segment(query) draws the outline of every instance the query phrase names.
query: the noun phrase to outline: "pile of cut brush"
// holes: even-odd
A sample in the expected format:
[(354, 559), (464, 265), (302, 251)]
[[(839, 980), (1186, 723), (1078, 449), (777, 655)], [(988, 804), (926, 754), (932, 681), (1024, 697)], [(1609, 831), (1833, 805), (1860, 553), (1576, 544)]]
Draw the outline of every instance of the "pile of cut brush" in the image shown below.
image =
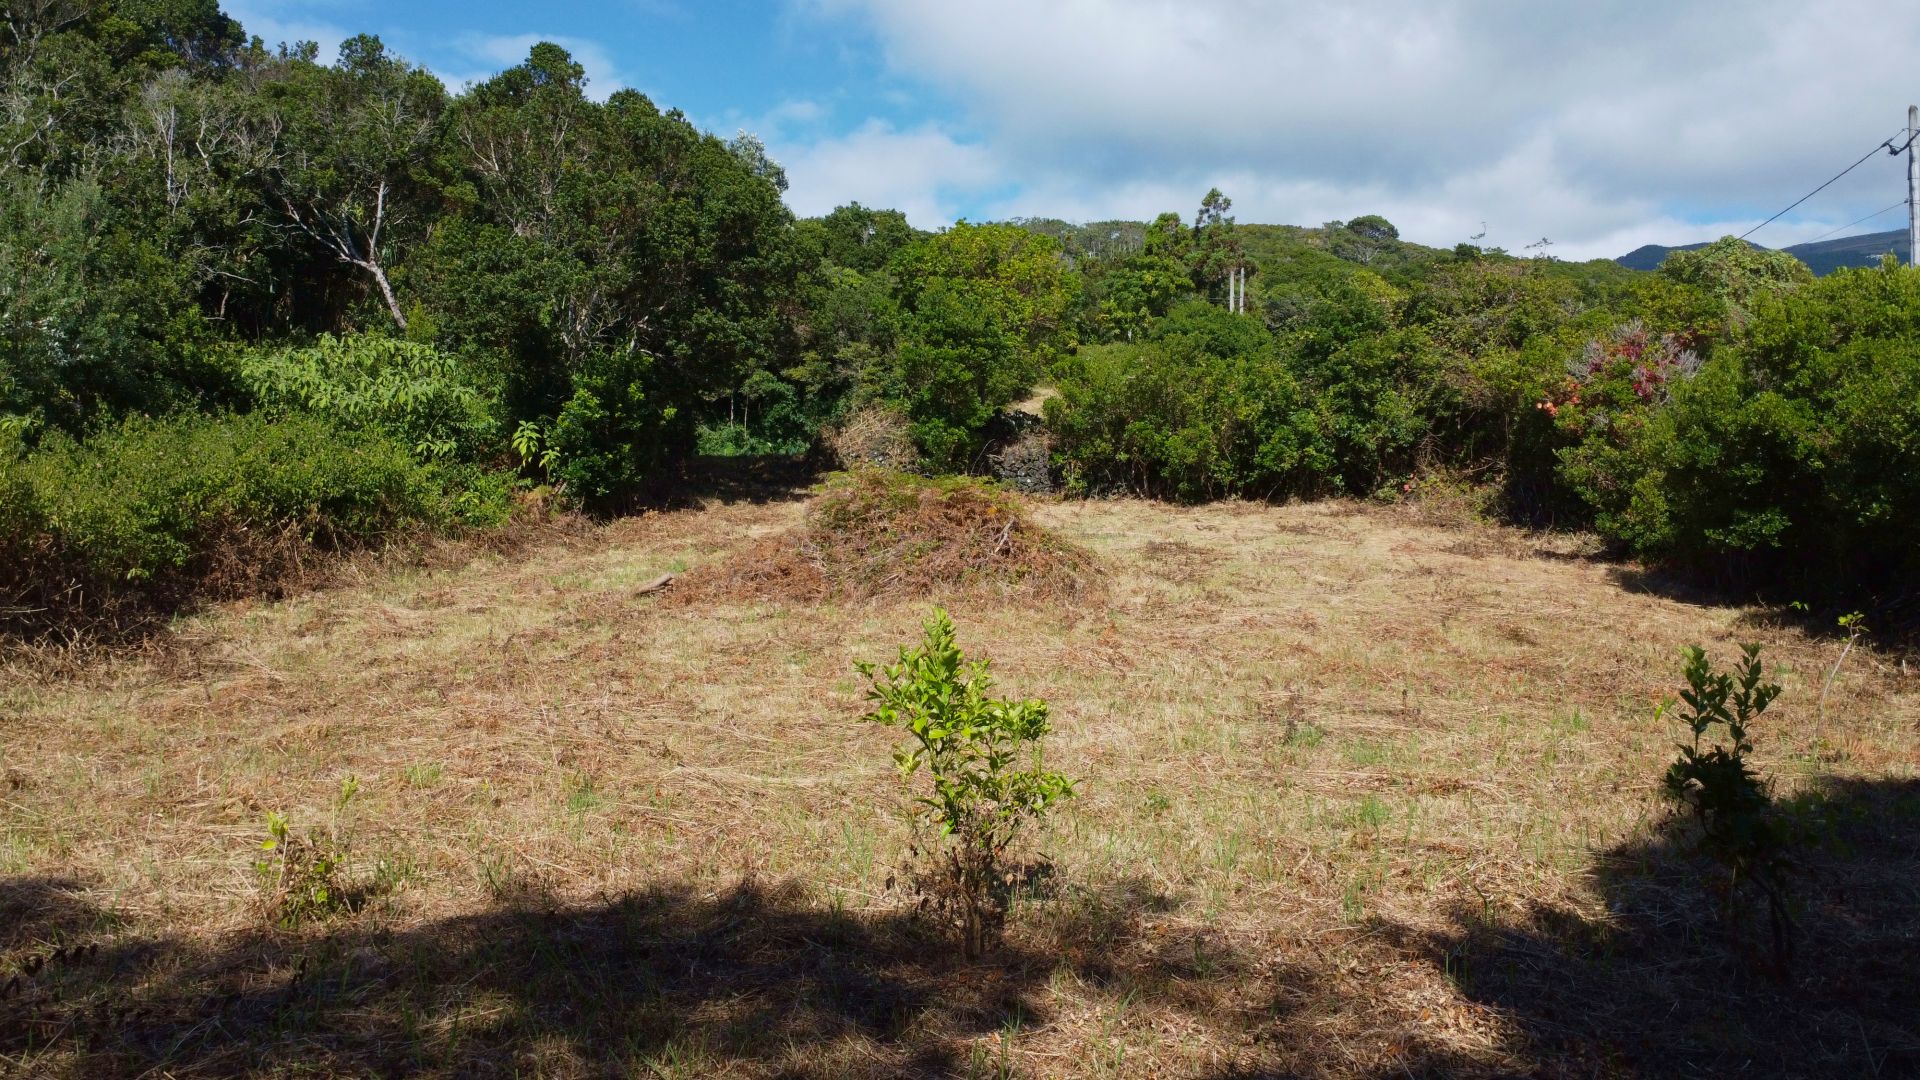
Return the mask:
[(711, 567), (694, 570), (677, 581), (671, 595), (677, 603), (746, 600), (809, 602), (980, 592), (1067, 601), (1078, 599), (1092, 589), (1092, 557), (1032, 521), (1019, 497), (992, 484), (966, 477), (933, 479), (871, 467), (832, 476), (816, 491), (799, 526), (765, 539)]

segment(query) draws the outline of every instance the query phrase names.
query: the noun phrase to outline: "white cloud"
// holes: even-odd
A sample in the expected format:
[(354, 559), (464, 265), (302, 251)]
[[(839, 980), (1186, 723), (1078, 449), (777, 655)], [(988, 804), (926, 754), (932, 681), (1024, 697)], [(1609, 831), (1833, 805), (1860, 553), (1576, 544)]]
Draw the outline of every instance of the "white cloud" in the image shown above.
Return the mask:
[[(1672, 0), (1546, 6), (1493, 0), (1390, 0), (1354, 6), (1270, 0), (978, 0), (962, 5), (909, 0), (794, 0), (814, 15), (854, 20), (872, 28), (894, 74), (932, 84), (960, 104), (982, 136), (972, 150), (998, 170), (979, 186), (989, 205), (1067, 217), (1144, 216), (1149, 198), (1186, 212), (1211, 182), (1231, 193), (1243, 219), (1306, 223), (1384, 212), (1413, 240), (1450, 245), (1489, 225), (1489, 241), (1516, 247), (1549, 236), (1562, 256), (1618, 254), (1617, 244), (1642, 238), (1675, 242), (1748, 227), (1846, 165), (1897, 127), (1913, 89), (1905, 70), (1878, 57), (1920, 41), (1920, 6), (1904, 0), (1748, 0), (1738, 5)], [(1803, 226), (1774, 226), (1755, 238), (1779, 244), (1805, 238), (1899, 198), (1900, 168), (1873, 160), (1810, 206)], [(1018, 183), (1020, 194), (995, 201), (992, 193)]]
[(934, 227), (955, 221), (968, 197), (992, 188), (1004, 174), (1004, 169), (983, 146), (961, 142), (932, 126), (902, 131), (876, 119), (847, 134), (806, 143), (767, 139), (774, 157), (784, 165), (789, 179), (788, 204), (801, 216), (820, 215), (848, 202), (901, 210), (919, 227)]
[(292, 0), (225, 0), (222, 7), (226, 14), (240, 22), (246, 35), (259, 37), (269, 49), (306, 40), (318, 43), (320, 59), (330, 62), (337, 54), (339, 44), (353, 33), (330, 20), (306, 14), (305, 10), (315, 5)]
[(699, 128), (724, 135), (741, 130), (753, 133), (769, 144), (783, 143), (787, 145), (801, 144), (814, 133), (818, 133), (834, 111), (829, 105), (806, 99), (788, 99), (757, 115), (748, 115), (736, 109), (729, 109), (715, 116), (692, 116), (692, 120)]
[(776, 131), (791, 125), (806, 125), (818, 123), (826, 119), (830, 112), (830, 108), (820, 103), (808, 100), (788, 100), (779, 104), (765, 114), (761, 122), (769, 131)]

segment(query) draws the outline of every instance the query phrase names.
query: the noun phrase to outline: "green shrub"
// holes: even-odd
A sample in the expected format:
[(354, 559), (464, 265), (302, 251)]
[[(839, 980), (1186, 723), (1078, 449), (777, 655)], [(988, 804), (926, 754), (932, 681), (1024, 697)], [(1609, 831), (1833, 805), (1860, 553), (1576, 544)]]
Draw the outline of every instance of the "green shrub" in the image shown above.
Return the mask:
[(1402, 294), (1374, 274), (1336, 281), (1307, 305), (1297, 324), (1277, 339), (1255, 321), (1200, 304), (1182, 304), (1156, 326), (1149, 344), (1092, 348), (1055, 367), (1060, 396), (1048, 409), (1066, 478), (1078, 490), (1122, 487), (1148, 494), (1186, 499), (1234, 495), (1267, 498), (1342, 492), (1365, 495), (1406, 478), (1426, 452), (1442, 453), (1460, 441), (1453, 432), (1465, 411), (1456, 370), (1426, 327), (1399, 325)]
[(4, 624), (11, 615), (26, 614), (20, 608), (31, 601), (31, 577), (43, 561), (41, 537), (44, 531), (44, 515), (34, 487), (23, 465), (27, 452), (16, 431), (0, 431), (0, 624)]
[(1670, 280), (1703, 289), (1721, 300), (1738, 316), (1768, 294), (1777, 294), (1811, 283), (1815, 277), (1806, 265), (1787, 252), (1764, 249), (1728, 235), (1699, 249), (1672, 251), (1659, 266), (1659, 273)]
[(421, 343), (367, 335), (338, 338), (324, 334), (309, 346), (248, 352), (240, 360), (241, 377), (262, 408), (278, 413), (302, 410), (322, 415), (345, 429), (374, 428), (402, 441), (423, 457), (435, 459), (472, 459), (492, 447), (499, 424), (487, 399), (467, 381), (453, 358)]
[(275, 421), (258, 414), (235, 417), (189, 416), (163, 420), (129, 419), (83, 443), (56, 433), (33, 452), (0, 460), (0, 550), (11, 556), (0, 570), (0, 605), (53, 620), (76, 606), (94, 608), (129, 599), (173, 604), (200, 590), (247, 591), (269, 585), (299, 564), (305, 552), (365, 548), (406, 529), (497, 523), (508, 507), (505, 481), (471, 470), (454, 471), (421, 463), (401, 444), (371, 431), (343, 431), (314, 416), (300, 414)]
[(1180, 261), (1167, 255), (1144, 252), (1125, 258), (1116, 266), (1089, 274), (1085, 296), (1092, 308), (1092, 330), (1100, 339), (1132, 341), (1169, 312), (1178, 294), (1190, 286), (1188, 271)]
[(1752, 751), (1751, 726), (1781, 692), (1780, 685), (1764, 683), (1759, 645), (1748, 644), (1734, 673), (1716, 672), (1702, 648), (1688, 647), (1684, 674), (1689, 687), (1680, 694), (1686, 708), (1680, 718), (1690, 731), (1690, 741), (1679, 745), (1680, 756), (1669, 767), (1663, 780), (1667, 796), (1688, 812), (1698, 829), (1699, 847), (1727, 871), (1729, 912), (1741, 888), (1751, 885), (1761, 890), (1767, 904), (1774, 959), (1783, 965), (1791, 956), (1792, 926), (1783, 889), (1786, 863), (1783, 840), (1772, 818), (1773, 802), (1766, 783), (1753, 772), (1745, 756)]
[(645, 354), (610, 354), (591, 357), (574, 377), (574, 393), (562, 406), (548, 436), (547, 448), (555, 453), (551, 475), (576, 503), (597, 510), (610, 510), (631, 499), (650, 482), (659, 482), (664, 466), (693, 446), (697, 433), (690, 413), (664, 402), (657, 365)]
[(1750, 320), (1735, 340), (1701, 365), (1698, 376), (1668, 384), (1672, 398), (1614, 422), (1604, 441), (1567, 453), (1565, 479), (1596, 507), (1601, 531), (1639, 554), (1683, 564), (1733, 568), (1782, 590), (1823, 592), (1898, 589), (1920, 576), (1920, 490), (1910, 479), (1920, 472), (1920, 270), (1891, 267), (1842, 271), (1793, 291), (1760, 293)]
[(1058, 367), (1059, 396), (1047, 402), (1046, 413), (1069, 488), (1079, 491), (1123, 489), (1188, 501), (1236, 494), (1270, 497), (1313, 492), (1327, 488), (1333, 460), (1322, 436), (1324, 423), (1286, 364), (1270, 354), (1221, 358), (1199, 348), (1192, 338), (1180, 337), (1144, 345), (1110, 345), (1087, 349)]
[(1680, 334), (1656, 334), (1639, 320), (1633, 320), (1589, 341), (1577, 357), (1567, 362), (1565, 375), (1533, 404), (1572, 444), (1559, 449), (1561, 479), (1584, 500), (1600, 531), (1619, 537), (1634, 529), (1636, 483), (1647, 467), (1646, 456), (1653, 436), (1648, 429), (1702, 365), (1698, 355)]
[(1258, 321), (1233, 314), (1219, 306), (1199, 300), (1190, 300), (1172, 308), (1165, 318), (1152, 324), (1150, 339), (1165, 342), (1187, 342), (1189, 352), (1201, 352), (1216, 357), (1253, 356), (1267, 351), (1272, 344), (1272, 336)]
[(1032, 354), (1023, 352), (1015, 338), (963, 286), (937, 278), (919, 290), (916, 312), (906, 321), (906, 332), (893, 355), (877, 359), (864, 373), (858, 399), (863, 403), (895, 403), (908, 418), (908, 430), (924, 462), (933, 469), (964, 470), (981, 448), (985, 429), (998, 412), (1030, 389), (1042, 371)]
[(902, 776), (909, 779), (925, 767), (932, 793), (917, 799), (918, 818), (938, 834), (933, 870), (921, 883), (929, 898), (953, 917), (961, 932), (964, 954), (973, 959), (995, 943), (1005, 920), (1003, 858), (1025, 822), (1042, 818), (1055, 804), (1074, 795), (1074, 782), (1042, 767), (1040, 742), (1049, 731), (1048, 706), (1040, 700), (1015, 701), (991, 698), (987, 661), (967, 662), (955, 642), (954, 625), (945, 610), (936, 608), (925, 624), (922, 645), (901, 650), (896, 665), (856, 664), (858, 671), (872, 682), (867, 696), (874, 706), (862, 720), (905, 730), (912, 740), (894, 753)]
[(1424, 328), (1413, 327), (1363, 337), (1320, 360), (1309, 353), (1301, 359), (1301, 376), (1324, 417), (1332, 464), (1332, 488), (1363, 496), (1406, 477), (1420, 464), (1423, 448), (1443, 454), (1451, 421), (1458, 408), (1444, 355), (1434, 347)]

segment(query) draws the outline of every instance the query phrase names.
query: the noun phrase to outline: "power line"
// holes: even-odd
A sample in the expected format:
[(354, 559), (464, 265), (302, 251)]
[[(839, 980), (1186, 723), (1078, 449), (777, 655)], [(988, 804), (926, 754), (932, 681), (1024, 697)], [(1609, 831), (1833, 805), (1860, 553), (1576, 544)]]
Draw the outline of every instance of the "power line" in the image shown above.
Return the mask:
[(1904, 126), (1896, 135), (1880, 143), (1845, 169), (1787, 207), (1740, 236), (1739, 239), (1744, 240), (1753, 233), (1772, 223), (1846, 175), (1884, 149), (1891, 153), (1899, 153), (1893, 146), (1893, 141), (1901, 135), (1908, 133)]
[(1839, 227), (1803, 243), (1813, 243), (1851, 228), (1896, 209), (1906, 206), (1907, 200), (1903, 199), (1897, 202), (1848, 224)]

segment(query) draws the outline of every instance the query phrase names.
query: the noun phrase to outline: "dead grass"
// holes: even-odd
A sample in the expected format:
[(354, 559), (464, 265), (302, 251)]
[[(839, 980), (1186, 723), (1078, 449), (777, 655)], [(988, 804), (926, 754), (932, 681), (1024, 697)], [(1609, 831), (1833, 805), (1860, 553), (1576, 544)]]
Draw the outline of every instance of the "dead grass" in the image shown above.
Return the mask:
[(1089, 593), (1094, 566), (1088, 554), (1035, 523), (1018, 497), (972, 479), (929, 479), (894, 471), (863, 469), (830, 477), (809, 502), (799, 525), (764, 538), (716, 565), (695, 570), (674, 587), (672, 601), (681, 604), (743, 601), (813, 602), (885, 598), (922, 599), (972, 592), (1037, 601), (1074, 601)]
[(176, 619), (208, 605), (276, 601), (317, 590), (383, 579), (397, 570), (459, 565), (482, 553), (510, 554), (534, 543), (552, 544), (585, 533), (586, 519), (575, 514), (555, 512), (541, 499), (523, 498), (503, 524), (485, 529), (448, 533), (417, 526), (383, 537), (378, 544), (315, 545), (313, 522), (291, 522), (263, 529), (228, 522), (212, 526), (195, 559), (159, 587), (87, 588), (70, 568), (28, 563), (14, 571), (42, 577), (26, 605), (0, 605), (0, 679), (36, 673), (71, 673), (108, 654), (123, 654), (151, 647), (171, 649), (164, 633)]
[[(1007, 953), (970, 967), (939, 946), (890, 885), (908, 837), (886, 732), (862, 724), (854, 658), (882, 659), (915, 636), (925, 600), (732, 588), (670, 603), (637, 590), (663, 573), (685, 571), (677, 587), (806, 534), (805, 506), (736, 504), (652, 514), (449, 565), (386, 571), (275, 603), (235, 604), (178, 624), (168, 647), (0, 682), (0, 1074), (31, 1076), (306, 1074), (1260, 1076), (1898, 1075), (1920, 1069), (1913, 880), (1920, 880), (1920, 678), (1891, 656), (1854, 654), (1830, 697), (1823, 741), (1813, 740), (1818, 686), (1838, 647), (1745, 611), (1622, 588), (1620, 571), (1485, 526), (1434, 527), (1388, 511), (1346, 505), (1173, 507), (1127, 500), (1034, 504), (1033, 522), (1088, 553), (1102, 589), (1077, 605), (977, 590), (945, 594), (968, 651), (993, 657), (1005, 692), (1054, 703), (1049, 762), (1085, 782), (1039, 845), (1053, 866), (1015, 905)], [(1674, 690), (1679, 645), (1697, 641), (1722, 658), (1744, 639), (1760, 639), (1788, 690), (1767, 716), (1757, 756), (1805, 825), (1803, 980), (1786, 988), (1751, 979), (1659, 833), (1655, 782), (1675, 735), (1652, 720), (1652, 702)], [(355, 912), (286, 931), (262, 926), (253, 862), (269, 808), (346, 844)], [(347, 775), (361, 791), (340, 817), (333, 805)]]
[(909, 470), (919, 466), (919, 454), (911, 436), (907, 418), (899, 411), (882, 407), (872, 407), (857, 411), (825, 434), (823, 441), (826, 449), (841, 466), (849, 468), (885, 468)]

